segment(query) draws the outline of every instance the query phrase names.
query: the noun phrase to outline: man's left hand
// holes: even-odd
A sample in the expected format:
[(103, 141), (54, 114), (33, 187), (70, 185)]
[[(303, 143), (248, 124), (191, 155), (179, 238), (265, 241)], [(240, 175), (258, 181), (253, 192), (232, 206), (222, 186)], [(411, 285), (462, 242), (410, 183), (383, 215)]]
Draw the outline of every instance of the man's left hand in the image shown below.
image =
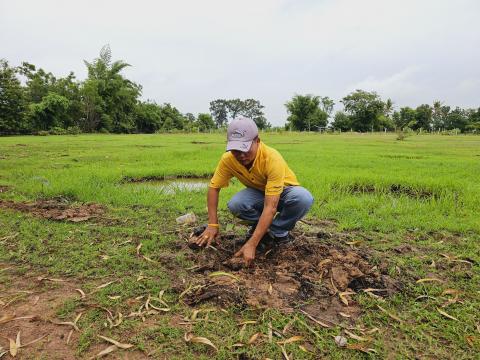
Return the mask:
[(251, 265), (252, 262), (255, 258), (256, 246), (253, 245), (247, 241), (237, 253), (235, 253), (234, 257), (242, 257), (243, 255), (244, 262), (247, 267)]

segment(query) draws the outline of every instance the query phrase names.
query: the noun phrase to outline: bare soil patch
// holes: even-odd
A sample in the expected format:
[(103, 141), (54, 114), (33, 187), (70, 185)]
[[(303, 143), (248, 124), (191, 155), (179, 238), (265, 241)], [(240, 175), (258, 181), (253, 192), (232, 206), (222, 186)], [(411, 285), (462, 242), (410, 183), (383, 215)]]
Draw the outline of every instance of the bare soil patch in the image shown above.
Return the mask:
[[(78, 298), (79, 294), (74, 288), (81, 287), (73, 282), (59, 279), (52, 279), (40, 277), (31, 274), (19, 275), (12, 273), (13, 267), (4, 264), (0, 266), (3, 274), (0, 284), (0, 334), (0, 345), (7, 351), (10, 347), (8, 338), (15, 340), (20, 331), (21, 344), (25, 345), (32, 341), (36, 341), (18, 350), (18, 357), (24, 359), (34, 359), (46, 356), (53, 359), (75, 359), (75, 349), (80, 333), (76, 331), (70, 326), (56, 324), (52, 322), (61, 322), (56, 316), (57, 311), (68, 298)], [(67, 319), (66, 321), (73, 321), (73, 319)]]
[(10, 186), (4, 185), (0, 185), (0, 193), (4, 193), (10, 190)]
[(33, 216), (40, 217), (52, 220), (59, 220), (73, 222), (79, 222), (88, 220), (97, 217), (105, 212), (104, 206), (92, 203), (80, 205), (72, 205), (55, 199), (53, 200), (41, 200), (34, 202), (16, 202), (9, 200), (0, 200), (0, 208), (15, 210), (32, 214)]
[(242, 308), (274, 308), (289, 312), (301, 309), (314, 316), (335, 323), (345, 318), (353, 320), (361, 314), (360, 305), (355, 301), (354, 294), (364, 291), (373, 296), (386, 297), (402, 289), (402, 284), (386, 274), (388, 266), (386, 259), (378, 260), (368, 249), (355, 247), (348, 234), (319, 231), (311, 233), (302, 233), (297, 231), (293, 233), (296, 238), (293, 243), (277, 246), (271, 244), (262, 252), (257, 251), (255, 262), (251, 268), (244, 268), (241, 262), (232, 259), (233, 254), (241, 247), (242, 238), (231, 234), (223, 236), (220, 242), (215, 248), (197, 249), (189, 243), (185, 244), (187, 255), (196, 265), (191, 271), (197, 274), (194, 284), (190, 285), (191, 289), (180, 289), (187, 292), (182, 300), (188, 305), (195, 306), (207, 301), (222, 306), (236, 306)]

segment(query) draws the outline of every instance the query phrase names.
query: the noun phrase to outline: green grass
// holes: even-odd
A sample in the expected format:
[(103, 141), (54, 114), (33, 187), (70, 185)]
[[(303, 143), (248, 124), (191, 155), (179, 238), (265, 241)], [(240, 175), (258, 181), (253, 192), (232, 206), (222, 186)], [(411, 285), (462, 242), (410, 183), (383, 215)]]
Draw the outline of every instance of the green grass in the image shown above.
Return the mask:
[[(324, 329), (313, 325), (300, 316), (293, 323), (292, 332), (303, 335), (314, 347), (314, 354), (305, 353), (294, 344), (288, 344), (286, 350), (296, 359), (326, 357), (337, 359), (364, 358), (448, 358), (471, 359), (480, 351), (480, 285), (480, 215), (480, 136), (413, 136), (398, 142), (394, 134), (330, 135), (284, 133), (261, 135), (263, 141), (280, 151), (303, 185), (311, 191), (316, 200), (308, 218), (336, 220), (339, 230), (360, 232), (368, 239), (365, 245), (390, 258), (390, 272), (407, 281), (406, 290), (380, 304), (403, 320), (400, 324), (378, 309), (376, 300), (362, 295), (356, 297), (365, 310), (357, 324), (370, 328), (379, 327), (371, 345), (378, 353), (369, 355), (336, 346), (332, 338), (340, 333), (340, 328)], [(99, 305), (127, 313), (134, 310), (125, 300), (148, 294), (155, 295), (189, 275), (186, 269), (191, 265), (174, 246), (177, 216), (193, 211), (204, 221), (206, 217), (205, 191), (182, 192), (175, 195), (165, 194), (151, 186), (140, 186), (123, 181), (128, 178), (206, 175), (212, 174), (225, 146), (224, 136), (217, 134), (193, 134), (189, 135), (97, 135), (0, 138), (0, 185), (10, 186), (9, 191), (0, 193), (0, 199), (31, 200), (62, 196), (72, 202), (96, 202), (107, 206), (106, 219), (78, 224), (55, 222), (0, 208), (0, 238), (19, 233), (14, 239), (0, 243), (0, 261), (16, 265), (21, 272), (33, 269), (75, 279), (88, 291), (112, 279), (122, 280), (94, 293), (95, 301)], [(231, 350), (230, 346), (238, 342), (238, 319), (254, 318), (258, 323), (247, 328), (245, 339), (257, 332), (267, 333), (268, 323), (281, 330), (295, 316), (271, 309), (263, 313), (230, 309), (229, 313), (213, 312), (208, 317), (214, 322), (200, 322), (192, 329), (194, 333), (210, 338), (220, 349), (215, 358), (229, 359), (243, 353), (253, 358), (281, 358), (279, 347), (263, 341), (256, 346)], [(168, 314), (149, 327), (130, 321), (110, 331), (128, 336), (138, 349), (149, 352), (155, 349), (154, 358), (211, 358), (215, 353), (202, 345), (188, 345), (183, 341), (184, 328), (169, 321), (175, 316), (188, 316), (192, 310), (176, 304)], [(91, 346), (99, 343), (95, 329), (102, 329), (105, 318), (98, 309), (92, 309), (83, 316), (79, 325), (85, 324), (77, 346), (79, 356), (85, 355)], [(448, 306), (447, 312), (460, 321), (449, 320), (436, 311), (444, 299), (441, 294), (447, 287), (462, 290), (461, 302)], [(221, 192), (221, 220), (226, 223), (232, 219), (225, 211), (227, 200), (243, 186), (235, 180), (230, 187)], [(446, 282), (416, 284), (414, 279), (431, 276), (431, 261), (443, 265), (435, 274)], [(78, 303), (68, 299), (58, 311), (59, 318), (72, 319)], [(468, 268), (449, 263), (441, 254), (472, 260), (474, 264)], [(401, 244), (413, 245), (417, 251), (403, 254), (393, 250)], [(156, 262), (150, 263), (136, 256), (136, 246), (142, 242), (142, 253)], [(167, 290), (166, 299), (175, 303), (175, 296)], [(0, 273), (0, 279), (7, 284), (9, 280), (8, 274)], [(426, 295), (433, 299), (418, 301), (416, 297)], [(180, 270), (172, 275), (169, 264)], [(466, 336), (472, 336), (473, 346), (468, 343)], [(120, 300), (109, 299), (115, 295), (122, 295)], [(170, 264), (162, 257), (168, 255)]]

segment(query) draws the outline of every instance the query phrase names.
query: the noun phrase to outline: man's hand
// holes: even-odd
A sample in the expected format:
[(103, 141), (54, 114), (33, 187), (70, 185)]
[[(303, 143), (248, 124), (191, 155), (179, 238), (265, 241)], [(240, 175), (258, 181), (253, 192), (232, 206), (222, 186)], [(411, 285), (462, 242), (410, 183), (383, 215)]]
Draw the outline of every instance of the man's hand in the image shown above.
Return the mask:
[(244, 262), (247, 267), (251, 265), (252, 262), (255, 258), (256, 246), (248, 242), (247, 241), (237, 253), (235, 253), (234, 257), (243, 257)]
[(207, 246), (211, 245), (212, 242), (216, 241), (219, 235), (220, 235), (219, 230), (218, 228), (208, 226), (200, 236), (199, 235), (195, 241), (194, 239), (194, 243), (200, 246)]

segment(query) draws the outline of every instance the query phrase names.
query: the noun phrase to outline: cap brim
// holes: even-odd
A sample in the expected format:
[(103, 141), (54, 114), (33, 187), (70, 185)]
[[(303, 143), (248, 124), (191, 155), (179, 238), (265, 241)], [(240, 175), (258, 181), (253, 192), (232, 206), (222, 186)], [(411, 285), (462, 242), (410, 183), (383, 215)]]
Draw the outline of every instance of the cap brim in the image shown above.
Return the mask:
[(227, 144), (226, 151), (236, 150), (240, 151), (245, 152), (249, 151), (253, 142), (253, 140), (249, 141), (244, 141), (230, 140), (232, 141), (228, 141)]

